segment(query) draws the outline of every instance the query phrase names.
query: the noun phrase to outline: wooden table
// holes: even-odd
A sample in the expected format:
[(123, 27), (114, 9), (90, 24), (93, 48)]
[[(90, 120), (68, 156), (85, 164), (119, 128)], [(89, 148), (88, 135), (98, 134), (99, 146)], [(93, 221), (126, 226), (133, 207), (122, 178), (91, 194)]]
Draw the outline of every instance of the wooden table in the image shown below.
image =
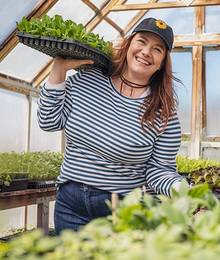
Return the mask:
[(56, 187), (48, 187), (50, 188), (34, 189), (29, 189), (17, 191), (8, 192), (0, 193), (0, 210), (12, 209), (13, 208), (26, 206), (30, 205), (37, 204), (37, 228), (42, 228), (46, 235), (47, 234), (49, 233), (49, 202), (55, 200), (56, 191)]

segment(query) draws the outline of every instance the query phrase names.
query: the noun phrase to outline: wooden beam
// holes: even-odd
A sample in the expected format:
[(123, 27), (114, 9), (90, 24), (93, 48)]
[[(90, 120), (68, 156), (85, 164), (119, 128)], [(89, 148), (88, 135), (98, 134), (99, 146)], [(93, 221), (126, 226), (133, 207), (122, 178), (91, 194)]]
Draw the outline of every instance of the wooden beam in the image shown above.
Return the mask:
[(125, 36), (124, 35), (123, 29), (119, 26), (111, 19), (107, 17), (105, 18), (106, 22), (107, 22), (116, 30), (120, 33), (121, 36)]
[[(192, 98), (191, 121), (191, 136), (190, 149), (189, 154), (190, 152), (190, 157), (195, 158), (199, 158), (201, 155), (201, 145), (202, 131), (203, 113), (202, 104), (204, 84), (203, 77), (203, 46), (202, 45), (198, 46), (194, 46), (192, 51), (193, 63), (193, 75)], [(195, 10), (195, 36), (197, 37), (203, 34), (204, 30), (205, 16), (205, 12), (204, 7), (196, 7)]]
[(49, 222), (49, 203), (50, 201), (54, 201), (56, 197), (56, 188), (54, 187), (48, 187), (50, 188), (33, 189), (19, 190), (21, 191), (4, 192), (0, 193), (0, 210), (4, 210), (13, 208), (26, 206), (30, 205), (37, 204), (37, 226), (38, 228), (42, 228), (44, 230), (45, 234), (48, 234), (49, 228), (48, 224)]
[[(207, 120), (206, 115), (207, 117), (206, 110), (206, 90), (205, 71), (205, 62), (202, 55), (201, 60), (202, 58), (202, 68), (203, 74), (202, 72), (201, 87), (201, 100), (202, 106), (201, 130), (201, 139), (204, 140), (202, 139), (206, 138), (207, 132), (206, 133), (207, 127)], [(204, 33), (205, 21), (205, 7), (203, 6), (199, 7), (196, 7), (195, 10), (195, 34), (197, 35), (202, 34)]]
[(49, 198), (50, 202), (55, 200), (56, 192), (56, 188), (54, 187), (48, 187), (50, 188), (32, 189), (21, 190), (9, 192), (1, 192), (0, 195), (0, 210), (4, 210), (18, 207), (22, 207), (26, 205), (30, 205), (37, 204), (41, 203), (40, 199)]
[(26, 135), (26, 141), (25, 152), (29, 152), (30, 150), (31, 134), (31, 124), (32, 108), (32, 95), (28, 95), (27, 97), (28, 101), (27, 117), (27, 123), (26, 128), (27, 126), (26, 130), (27, 128)]
[(1, 88), (18, 93), (20, 93), (26, 95), (30, 95), (38, 97), (39, 94), (39, 90), (33, 88), (30, 83), (23, 80), (22, 80), (0, 73), (0, 88)]
[(109, 1), (91, 21), (86, 25), (87, 31), (91, 31), (105, 18), (112, 9), (115, 4), (119, 4), (120, 5), (126, 2), (126, 0), (112, 0), (110, 1)]
[(220, 33), (218, 34), (212, 34), (208, 33), (206, 34), (200, 34), (194, 35), (190, 34), (180, 35), (175, 35), (174, 38), (174, 47), (187, 46), (197, 46), (216, 45), (220, 45)]
[(207, 108), (206, 91), (206, 63), (203, 56), (202, 63), (202, 67), (203, 71), (202, 76), (202, 139), (203, 141), (205, 137), (206, 139), (207, 133)]
[[(142, 10), (138, 12), (135, 16), (127, 25), (124, 29), (123, 31), (125, 36), (141, 19), (149, 10), (148, 9), (146, 10)], [(150, 0), (149, 3), (154, 3), (158, 2), (158, 0)]]
[(192, 100), (191, 121), (191, 132), (190, 153), (190, 157), (193, 158), (199, 158), (200, 154), (201, 133), (202, 115), (200, 110), (201, 108), (201, 104), (202, 82), (202, 54), (203, 50), (202, 46), (194, 46), (193, 49), (193, 77), (192, 96)]
[[(104, 20), (108, 23), (120, 33), (120, 35), (124, 36), (122, 35), (124, 35), (123, 32), (122, 28), (116, 24), (113, 20), (106, 16), (105, 18), (104, 16)], [(82, 0), (82, 2), (83, 2), (91, 8), (96, 14), (97, 15), (102, 11), (94, 5), (90, 0)]]
[(213, 137), (208, 137), (205, 139), (207, 140), (201, 143), (204, 144), (204, 147), (207, 143), (207, 147), (211, 147), (209, 146), (215, 147), (215, 145), (219, 147), (220, 147), (220, 136), (211, 136)]
[(138, 12), (133, 18), (126, 26), (123, 31), (125, 36), (140, 20), (148, 11), (149, 10), (142, 10)]
[[(4, 59), (13, 48), (18, 44), (18, 40), (15, 34), (16, 32), (16, 28), (0, 48), (0, 61)], [(46, 0), (39, 6), (30, 13), (27, 17), (28, 19), (32, 17), (40, 17), (48, 11), (58, 0)]]
[(45, 80), (45, 79), (49, 74), (51, 70), (53, 62), (53, 60), (52, 60), (48, 63), (47, 64), (47, 65), (43, 67), (39, 73), (35, 76), (31, 83), (31, 84), (34, 88), (38, 88), (43, 80)]
[(204, 33), (205, 17), (205, 7), (203, 6), (199, 7), (196, 7), (195, 10), (195, 34), (202, 34)]
[(45, 235), (48, 235), (49, 233), (49, 206), (50, 198), (44, 197), (46, 198), (41, 198), (37, 199), (37, 228), (41, 228), (44, 232)]
[(100, 9), (94, 4), (89, 0), (81, 0), (81, 1), (91, 8), (95, 13), (99, 13)]
[(219, 49), (220, 47), (216, 46), (219, 45), (220, 45), (220, 33), (218, 34), (212, 34), (209, 33), (205, 34), (191, 35), (193, 34), (175, 35), (174, 38), (174, 47), (177, 48), (192, 46), (209, 46), (209, 45), (213, 46), (217, 49)]
[(172, 8), (191, 7), (203, 6), (220, 5), (220, 1), (218, 0), (195, 0), (190, 4), (188, 5), (182, 1), (163, 2), (153, 3), (135, 4), (121, 4), (117, 3), (112, 6), (111, 11), (121, 11), (138, 10), (153, 9)]

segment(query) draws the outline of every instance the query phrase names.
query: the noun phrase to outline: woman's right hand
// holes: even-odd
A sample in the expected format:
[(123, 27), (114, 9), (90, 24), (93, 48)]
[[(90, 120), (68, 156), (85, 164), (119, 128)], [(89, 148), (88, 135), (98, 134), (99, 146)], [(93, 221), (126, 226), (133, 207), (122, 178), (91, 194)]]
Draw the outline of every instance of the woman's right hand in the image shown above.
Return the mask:
[(95, 62), (91, 60), (87, 60), (69, 59), (65, 59), (60, 57), (56, 57), (55, 59), (54, 57), (52, 68), (49, 76), (48, 81), (50, 84), (58, 84), (65, 81), (66, 76), (66, 72), (71, 69), (76, 69), (82, 65), (92, 64)]

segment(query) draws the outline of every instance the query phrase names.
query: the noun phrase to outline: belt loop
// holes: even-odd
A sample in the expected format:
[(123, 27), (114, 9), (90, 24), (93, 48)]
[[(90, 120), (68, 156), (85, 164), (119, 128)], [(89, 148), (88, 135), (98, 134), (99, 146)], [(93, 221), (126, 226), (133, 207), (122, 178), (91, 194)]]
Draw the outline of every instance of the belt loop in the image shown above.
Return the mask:
[(82, 186), (83, 184), (83, 190), (84, 192), (88, 191), (88, 185), (87, 185), (83, 183)]
[(118, 194), (114, 193), (112, 193), (111, 196), (112, 212), (112, 221), (113, 225), (116, 224), (117, 221), (116, 210), (118, 206)]

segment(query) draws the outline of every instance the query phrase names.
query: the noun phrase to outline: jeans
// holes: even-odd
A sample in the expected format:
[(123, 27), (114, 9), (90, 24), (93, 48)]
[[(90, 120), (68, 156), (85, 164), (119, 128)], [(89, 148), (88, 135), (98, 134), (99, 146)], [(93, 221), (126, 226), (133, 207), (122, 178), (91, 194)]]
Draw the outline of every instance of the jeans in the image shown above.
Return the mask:
[(92, 220), (99, 217), (103, 217), (111, 214), (111, 211), (107, 205), (106, 200), (111, 201), (111, 194), (110, 192), (97, 189), (95, 187), (91, 186), (81, 183), (70, 181), (59, 186), (56, 198), (54, 214), (55, 234), (59, 235), (61, 231), (65, 229), (69, 229), (77, 231), (88, 223)]

